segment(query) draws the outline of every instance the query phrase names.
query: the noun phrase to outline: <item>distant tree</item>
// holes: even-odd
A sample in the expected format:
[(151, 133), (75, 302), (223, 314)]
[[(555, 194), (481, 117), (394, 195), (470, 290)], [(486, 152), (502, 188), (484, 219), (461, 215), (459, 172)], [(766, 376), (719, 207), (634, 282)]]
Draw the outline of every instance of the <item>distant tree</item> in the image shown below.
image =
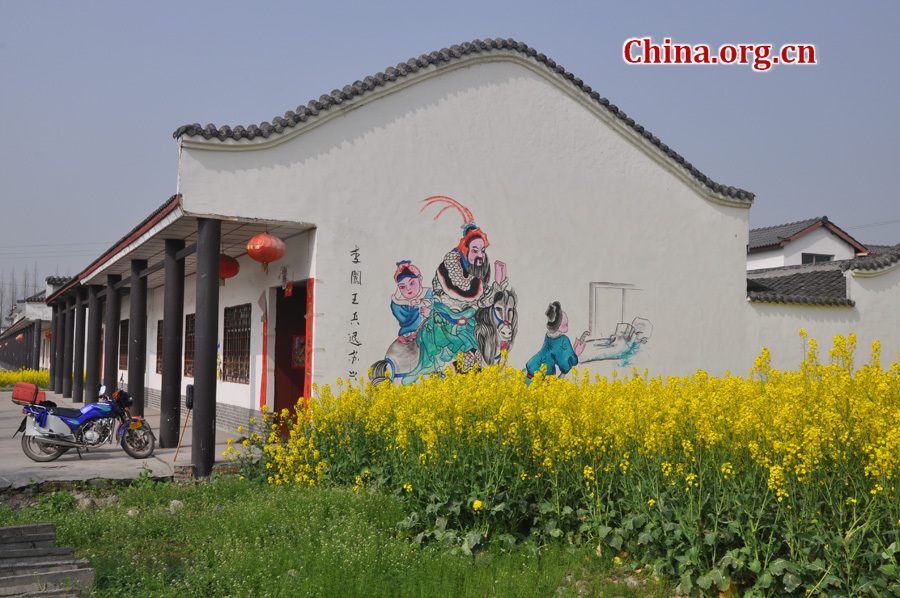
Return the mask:
[(30, 295), (35, 295), (41, 291), (41, 283), (38, 272), (38, 265), (36, 260), (33, 265), (33, 271), (32, 275), (33, 285), (33, 291)]

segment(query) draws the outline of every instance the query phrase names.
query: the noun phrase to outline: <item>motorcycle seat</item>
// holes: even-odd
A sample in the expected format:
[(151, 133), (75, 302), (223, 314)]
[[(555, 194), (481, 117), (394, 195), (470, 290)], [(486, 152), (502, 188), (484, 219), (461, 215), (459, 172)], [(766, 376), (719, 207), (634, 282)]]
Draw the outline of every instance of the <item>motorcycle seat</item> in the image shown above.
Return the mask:
[(76, 418), (82, 415), (81, 411), (78, 409), (56, 407), (48, 409), (51, 414), (65, 417)]

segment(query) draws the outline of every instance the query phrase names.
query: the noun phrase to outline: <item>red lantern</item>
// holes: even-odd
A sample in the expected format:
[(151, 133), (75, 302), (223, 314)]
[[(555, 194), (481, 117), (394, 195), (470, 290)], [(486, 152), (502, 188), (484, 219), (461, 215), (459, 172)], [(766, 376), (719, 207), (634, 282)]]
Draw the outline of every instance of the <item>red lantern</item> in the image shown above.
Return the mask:
[(22, 342), (23, 338), (24, 340), (24, 335), (22, 334), (20, 334), (16, 336), (15, 339), (17, 342)]
[(262, 233), (253, 237), (247, 244), (247, 252), (250, 257), (255, 260), (261, 262), (260, 271), (267, 271), (267, 267), (268, 263), (273, 262), (283, 257), (286, 251), (284, 241), (267, 233)]
[(220, 286), (225, 286), (225, 279), (231, 278), (237, 275), (240, 269), (239, 263), (235, 258), (222, 254), (219, 257), (219, 270)]

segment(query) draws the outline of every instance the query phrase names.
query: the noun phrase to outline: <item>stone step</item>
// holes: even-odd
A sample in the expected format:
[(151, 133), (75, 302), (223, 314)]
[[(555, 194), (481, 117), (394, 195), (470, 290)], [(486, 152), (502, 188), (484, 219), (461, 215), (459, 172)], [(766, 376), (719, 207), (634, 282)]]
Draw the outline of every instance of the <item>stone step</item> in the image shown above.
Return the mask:
[(0, 597), (17, 597), (36, 592), (56, 589), (81, 590), (93, 588), (95, 577), (93, 569), (87, 567), (85, 561), (78, 561), (79, 567), (74, 569), (63, 571), (52, 571), (40, 573), (29, 573), (16, 576), (11, 576), (0, 579)]
[(62, 571), (75, 569), (80, 566), (77, 562), (69, 558), (66, 562), (58, 563), (44, 563), (30, 562), (26, 564), (10, 565), (0, 565), (0, 585), (2, 585), (2, 580), (7, 577), (23, 575), (25, 573), (40, 573), (52, 571)]
[(70, 547), (56, 548), (18, 549), (5, 551), (0, 549), (0, 566), (16, 565), (25, 566), (32, 564), (38, 564), (61, 563), (71, 562), (74, 558), (74, 549)]
[(22, 594), (20, 598), (82, 598), (82, 591), (79, 589), (74, 589), (60, 588), (58, 589), (44, 590)]
[(55, 525), (51, 523), (36, 524), (15, 526), (0, 528), (0, 549), (11, 544), (17, 544), (27, 542), (42, 542), (51, 541), (51, 546), (55, 544), (57, 531)]

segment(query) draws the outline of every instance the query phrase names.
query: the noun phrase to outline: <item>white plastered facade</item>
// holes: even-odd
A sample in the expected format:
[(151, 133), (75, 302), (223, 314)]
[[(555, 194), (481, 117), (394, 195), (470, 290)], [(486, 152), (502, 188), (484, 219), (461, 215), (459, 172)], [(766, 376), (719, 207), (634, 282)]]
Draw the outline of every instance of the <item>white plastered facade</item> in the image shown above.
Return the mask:
[[(315, 227), (307, 276), (315, 278), (313, 382), (328, 385), (381, 359), (399, 331), (390, 309), (396, 263), (407, 258), (419, 267), (427, 287), (444, 255), (460, 241), (462, 219), (453, 209), (434, 221), (439, 206), (420, 213), (421, 200), (434, 195), (451, 196), (469, 208), (490, 241), (489, 260), (507, 263), (509, 284), (518, 295), (518, 329), (509, 362), (519, 368), (540, 349), (546, 332), (545, 310), (551, 301), (559, 301), (569, 318), (569, 337), (573, 340), (590, 327), (593, 336), (612, 334), (617, 324), (608, 313), (627, 323), (637, 316), (652, 322), (652, 337), (627, 364), (658, 374), (686, 374), (700, 368), (713, 372), (747, 369), (745, 251), (748, 238), (749, 205), (710, 191), (684, 169), (562, 77), (516, 53), (467, 56), (449, 66), (431, 67), (352, 100), (351, 105), (325, 112), (303, 126), (263, 139), (237, 141), (181, 137), (178, 186), (186, 215), (306, 222)], [(259, 323), (255, 302), (260, 290), (276, 284), (270, 272), (268, 280), (235, 278), (225, 289), (240, 289), (254, 306), (254, 324)], [(620, 360), (588, 362), (587, 369), (601, 374), (624, 369)], [(356, 348), (361, 361), (352, 364), (348, 355)], [(350, 284), (354, 271), (361, 273), (361, 285)], [(358, 247), (360, 264), (354, 264), (350, 253)], [(599, 292), (592, 317), (590, 294)], [(361, 347), (348, 343), (354, 331)], [(219, 401), (232, 401), (226, 388)], [(297, 260), (290, 249), (284, 260)]]

